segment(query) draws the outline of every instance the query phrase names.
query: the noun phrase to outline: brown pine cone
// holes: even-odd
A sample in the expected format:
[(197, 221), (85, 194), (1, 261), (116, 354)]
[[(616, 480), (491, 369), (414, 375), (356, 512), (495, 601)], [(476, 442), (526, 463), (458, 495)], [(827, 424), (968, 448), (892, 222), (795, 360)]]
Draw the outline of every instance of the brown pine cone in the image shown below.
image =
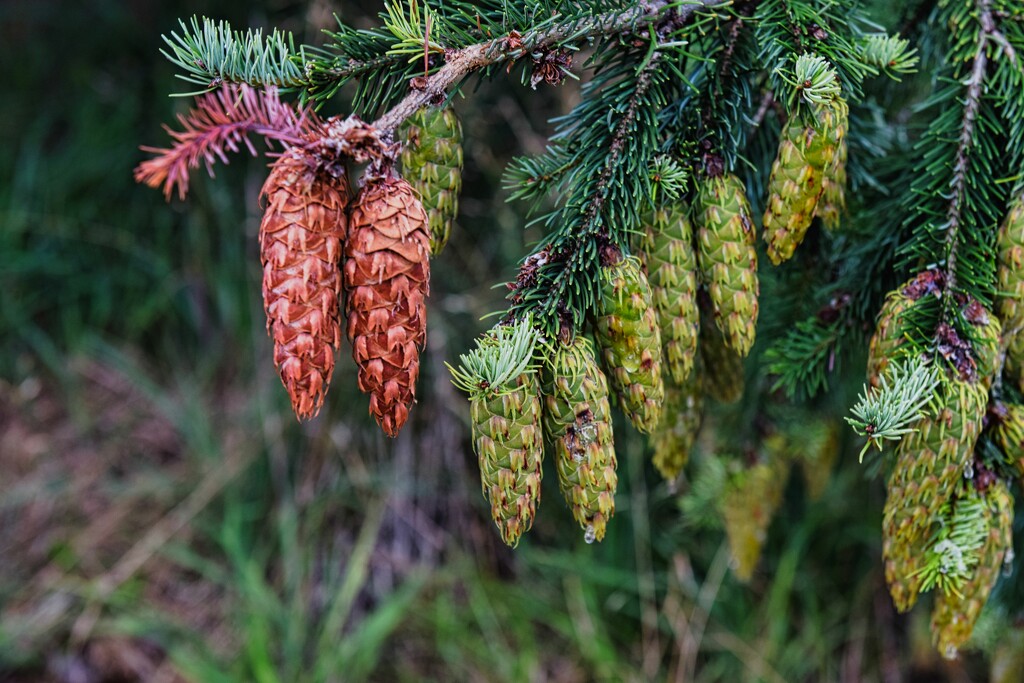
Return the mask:
[(359, 388), (370, 395), (370, 410), (387, 436), (395, 437), (406, 421), (415, 396), (415, 385), (419, 370), (419, 351), (425, 342), (426, 322), (425, 299), (429, 290), (429, 231), (426, 214), (412, 187), (400, 178), (387, 177), (369, 180), (352, 202), (349, 216), (351, 231), (345, 246), (344, 276), (347, 293), (348, 336), (353, 346), (353, 356), (359, 369)]
[(274, 361), (291, 399), (293, 410), (299, 419), (310, 419), (319, 412), (330, 381), (341, 336), (339, 297), (342, 285), (339, 259), (347, 228), (345, 208), (349, 190), (344, 175), (328, 173), (309, 152), (291, 147), (275, 162), (261, 192), (268, 201), (259, 232), (261, 259), (264, 269), (262, 288), (268, 332), (274, 341)]

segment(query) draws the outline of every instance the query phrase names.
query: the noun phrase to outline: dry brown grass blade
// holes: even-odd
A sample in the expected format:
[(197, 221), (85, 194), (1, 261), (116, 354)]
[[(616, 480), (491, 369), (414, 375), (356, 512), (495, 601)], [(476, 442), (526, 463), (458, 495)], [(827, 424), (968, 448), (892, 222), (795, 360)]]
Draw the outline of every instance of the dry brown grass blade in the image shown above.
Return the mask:
[(141, 537), (120, 559), (111, 569), (93, 581), (91, 596), (82, 613), (73, 624), (71, 631), (71, 645), (83, 645), (89, 638), (102, 611), (103, 603), (116, 589), (133, 576), (173, 537), (183, 529), (237, 476), (253, 461), (257, 452), (255, 449), (240, 449), (228, 456), (214, 469), (201, 479), (200, 485), (180, 503), (168, 512)]

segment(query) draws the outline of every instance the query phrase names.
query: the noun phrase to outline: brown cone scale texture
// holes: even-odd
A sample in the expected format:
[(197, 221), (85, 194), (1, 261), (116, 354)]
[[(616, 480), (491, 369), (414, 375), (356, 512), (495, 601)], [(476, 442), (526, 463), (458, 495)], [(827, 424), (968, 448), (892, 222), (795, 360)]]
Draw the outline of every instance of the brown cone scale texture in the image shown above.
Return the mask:
[(359, 370), (358, 381), (360, 389), (370, 395), (370, 410), (386, 435), (394, 437), (405, 423), (415, 396), (415, 385), (419, 371), (419, 352), (425, 342), (426, 322), (425, 300), (429, 289), (429, 235), (426, 215), (411, 186), (402, 179), (387, 178), (367, 183), (352, 202), (349, 217), (350, 234), (346, 243), (344, 272), (347, 295), (348, 335), (353, 347), (353, 356)]
[(346, 236), (346, 217), (347, 185), (344, 177), (334, 177), (318, 169), (316, 161), (300, 149), (290, 149), (276, 161), (262, 189), (267, 205), (261, 224), (259, 236), (263, 276), (262, 288), (268, 331), (274, 342), (274, 362), (291, 399), (293, 410), (299, 419), (313, 418), (320, 409), (331, 378), (341, 337), (339, 299), (342, 283), (339, 261), (342, 243)]

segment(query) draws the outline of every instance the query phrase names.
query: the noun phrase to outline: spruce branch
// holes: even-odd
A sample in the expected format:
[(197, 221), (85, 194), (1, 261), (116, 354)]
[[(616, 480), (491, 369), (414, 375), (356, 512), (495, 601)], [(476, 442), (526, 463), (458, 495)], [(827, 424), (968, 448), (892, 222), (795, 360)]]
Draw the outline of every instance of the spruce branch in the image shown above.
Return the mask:
[(865, 385), (857, 403), (851, 410), (854, 416), (845, 418), (857, 434), (868, 439), (859, 456), (861, 463), (865, 454), (872, 445), (881, 450), (883, 442), (900, 440), (904, 435), (917, 431), (911, 425), (924, 416), (924, 408), (929, 404), (940, 381), (938, 368), (933, 364), (927, 363), (922, 356), (916, 356), (911, 359), (900, 362), (892, 362), (882, 378), (880, 387), (870, 389)]
[(423, 83), (419, 83), (404, 99), (375, 121), (372, 125), (384, 136), (391, 135), (406, 119), (422, 107), (445, 97), (450, 89), (471, 73), (499, 63), (513, 61), (531, 53), (592, 38), (639, 30), (659, 19), (671, 6), (679, 21), (684, 21), (703, 7), (722, 4), (728, 0), (701, 0), (679, 4), (661, 0), (645, 0), (626, 10), (615, 10), (582, 20), (576, 19), (559, 24), (556, 18), (546, 22), (546, 26), (519, 36), (503, 36), (446, 53), (446, 63)]
[(178, 115), (181, 131), (163, 126), (174, 142), (170, 148), (140, 147), (156, 156), (139, 164), (134, 171), (134, 180), (155, 188), (162, 185), (165, 198), (169, 200), (175, 187), (180, 199), (184, 199), (188, 189), (190, 171), (203, 162), (212, 177), (215, 161), (227, 162), (227, 152), (238, 152), (244, 146), (254, 157), (257, 153), (250, 136), (262, 136), (268, 144), (275, 142), (288, 146), (304, 144), (310, 134), (320, 127), (320, 121), (311, 111), (304, 109), (297, 110), (291, 105), (280, 100), (276, 88), (255, 88), (245, 85), (225, 85), (217, 91), (200, 95), (189, 113)]
[(967, 188), (969, 154), (974, 140), (975, 124), (981, 101), (982, 90), (988, 59), (986, 48), (991, 33), (996, 29), (990, 7), (990, 0), (977, 0), (977, 7), (982, 30), (979, 33), (971, 73), (965, 84), (967, 88), (965, 93), (961, 126), (954, 164), (951, 186), (951, 197), (946, 216), (947, 224), (945, 240), (947, 285), (950, 291), (955, 291), (957, 284), (956, 273), (959, 239), (959, 232)]

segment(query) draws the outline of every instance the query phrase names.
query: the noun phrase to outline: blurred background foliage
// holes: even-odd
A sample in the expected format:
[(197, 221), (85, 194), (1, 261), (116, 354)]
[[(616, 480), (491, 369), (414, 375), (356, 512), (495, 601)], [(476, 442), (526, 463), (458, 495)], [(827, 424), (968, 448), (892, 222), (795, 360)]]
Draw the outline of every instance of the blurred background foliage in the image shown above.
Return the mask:
[[(925, 609), (908, 619), (893, 613), (878, 561), (881, 488), (856, 463), (857, 444), (846, 438), (825, 495), (813, 502), (794, 475), (751, 584), (734, 581), (721, 531), (687, 524), (678, 501), (650, 466), (642, 439), (625, 428), (616, 435), (621, 463), (619, 512), (603, 544), (587, 545), (556, 494), (549, 489), (534, 529), (514, 553), (500, 544), (488, 516), (468, 438), (468, 409), (444, 369), (490, 322), (480, 318), (503, 307), (501, 288), (538, 234), (525, 228), (524, 206), (506, 203), (499, 177), (512, 155), (542, 151), (551, 117), (568, 111), (579, 92), (575, 83), (535, 91), (495, 81), (455, 103), (466, 130), (466, 186), (452, 242), (433, 267), (429, 339), (413, 419), (396, 441), (386, 441), (369, 418), (345, 351), (323, 414), (308, 425), (296, 424), (273, 367), (259, 299), (258, 200), (267, 161), (240, 156), (195, 183), (188, 201), (166, 204), (158, 192), (133, 184), (131, 170), (143, 157), (139, 144), (164, 144), (161, 126), (188, 104), (166, 94), (187, 90), (160, 55), (160, 35), (177, 29), (177, 18), (203, 13), (242, 26), (286, 28), (301, 42), (316, 43), (336, 12), (357, 25), (372, 23), (377, 2), (313, 0), (95, 0), (88, 2), (9, 0), (0, 4), (0, 64), (8, 85), (0, 103), (0, 623), (0, 680), (5, 681), (579, 681), (983, 681), (981, 656), (940, 663), (928, 642)], [(702, 432), (700, 450), (715, 452), (717, 428), (745, 416), (713, 415)], [(846, 389), (816, 408), (823, 414), (842, 415), (852, 394)]]

